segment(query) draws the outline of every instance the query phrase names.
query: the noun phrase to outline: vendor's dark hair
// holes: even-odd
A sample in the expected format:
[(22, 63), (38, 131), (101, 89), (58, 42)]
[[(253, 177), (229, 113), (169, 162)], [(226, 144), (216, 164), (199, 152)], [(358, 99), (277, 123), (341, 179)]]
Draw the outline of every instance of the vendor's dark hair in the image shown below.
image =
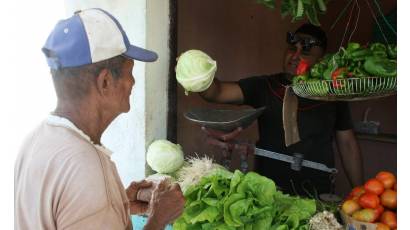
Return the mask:
[(302, 25), (294, 32), (297, 33), (301, 33), (309, 35), (315, 38), (321, 42), (320, 48), (321, 46), (325, 51), (327, 47), (327, 38), (326, 34), (322, 28), (309, 23), (306, 23)]
[(121, 56), (116, 56), (116, 57), (95, 63), (77, 67), (70, 67), (59, 69), (51, 69), (51, 73), (57, 96), (60, 99), (79, 99), (87, 95), (89, 91), (90, 86), (96, 83), (95, 79), (101, 71), (105, 68), (111, 71), (113, 78), (117, 80), (121, 75), (121, 69), (126, 59), (125, 57)]

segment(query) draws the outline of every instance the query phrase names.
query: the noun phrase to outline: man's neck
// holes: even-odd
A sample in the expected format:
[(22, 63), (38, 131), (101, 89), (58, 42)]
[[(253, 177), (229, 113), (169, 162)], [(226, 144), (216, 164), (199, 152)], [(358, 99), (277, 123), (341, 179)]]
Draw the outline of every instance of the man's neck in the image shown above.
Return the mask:
[(95, 104), (87, 103), (86, 101), (78, 102), (79, 103), (73, 102), (59, 101), (57, 107), (54, 112), (55, 115), (60, 116), (66, 118), (72, 122), (78, 128), (88, 135), (92, 141), (96, 144), (100, 144), (102, 134), (115, 117), (116, 116), (111, 116), (104, 112), (104, 110), (99, 109)]

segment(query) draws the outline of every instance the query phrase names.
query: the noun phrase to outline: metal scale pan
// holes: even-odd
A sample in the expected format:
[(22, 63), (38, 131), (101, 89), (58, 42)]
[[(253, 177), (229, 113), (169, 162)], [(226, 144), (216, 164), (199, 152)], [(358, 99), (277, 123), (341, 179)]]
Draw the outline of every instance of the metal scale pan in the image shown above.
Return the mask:
[(232, 110), (219, 109), (199, 108), (194, 108), (185, 113), (184, 116), (189, 120), (207, 128), (228, 132), (232, 131), (239, 127), (246, 128), (251, 125), (253, 121), (257, 119), (257, 117), (261, 115), (265, 108), (265, 107), (254, 109)]

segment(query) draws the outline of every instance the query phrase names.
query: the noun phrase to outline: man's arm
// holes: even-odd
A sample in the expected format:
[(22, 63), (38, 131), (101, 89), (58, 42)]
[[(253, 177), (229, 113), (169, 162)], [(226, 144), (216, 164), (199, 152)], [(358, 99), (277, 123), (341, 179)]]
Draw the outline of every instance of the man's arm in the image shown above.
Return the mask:
[(352, 129), (348, 129), (350, 130), (336, 131), (336, 142), (340, 156), (342, 161), (342, 165), (344, 169), (347, 174), (349, 181), (352, 187), (358, 186), (363, 184), (363, 170), (362, 157), (360, 149)]
[(241, 89), (238, 83), (239, 82), (220, 82), (219, 80), (215, 79), (211, 85), (208, 89), (203, 92), (199, 93), (201, 97), (205, 100), (209, 102), (219, 103), (236, 104), (242, 104), (244, 99), (244, 97)]

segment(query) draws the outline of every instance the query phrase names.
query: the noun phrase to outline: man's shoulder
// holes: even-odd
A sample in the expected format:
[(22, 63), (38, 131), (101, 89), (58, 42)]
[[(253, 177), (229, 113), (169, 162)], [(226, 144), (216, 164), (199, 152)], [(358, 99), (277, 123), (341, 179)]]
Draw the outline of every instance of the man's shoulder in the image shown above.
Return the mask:
[(250, 76), (242, 79), (242, 80), (253, 79), (269, 79), (282, 76), (285, 74), (283, 73), (275, 73), (271, 74), (263, 74)]
[(28, 157), (32, 159), (46, 160), (50, 163), (56, 162), (57, 164), (64, 162), (68, 164), (72, 163), (85, 164), (91, 164), (94, 162), (98, 162), (98, 156), (97, 151), (93, 145), (75, 132), (67, 128), (48, 124), (47, 122), (43, 122), (27, 136), (20, 150), (20, 158)]
[(285, 73), (274, 73), (276, 74), (272, 74), (258, 75), (252, 76), (238, 80), (241, 84), (245, 83), (264, 84), (268, 83), (272, 85), (274, 85), (279, 82), (284, 83), (282, 84), (288, 83), (287, 76), (287, 74)]

